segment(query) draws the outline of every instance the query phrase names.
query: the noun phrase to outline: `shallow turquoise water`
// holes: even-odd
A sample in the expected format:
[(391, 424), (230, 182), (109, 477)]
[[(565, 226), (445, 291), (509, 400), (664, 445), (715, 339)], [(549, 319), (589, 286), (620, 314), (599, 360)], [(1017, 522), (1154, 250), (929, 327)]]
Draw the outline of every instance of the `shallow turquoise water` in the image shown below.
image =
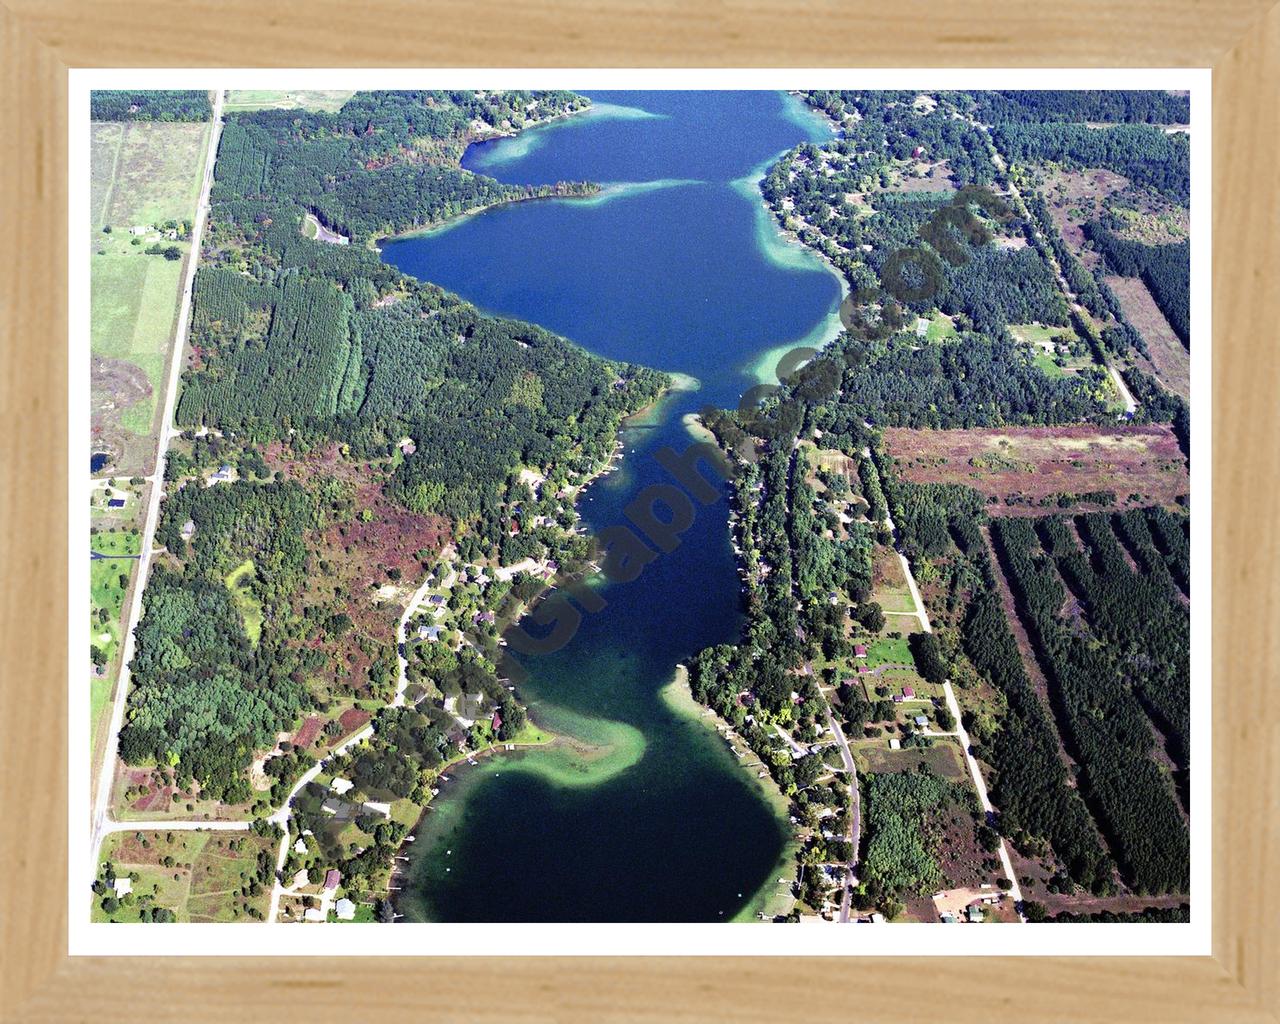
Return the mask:
[[(621, 509), (646, 485), (670, 480), (651, 454), (664, 445), (682, 452), (692, 441), (680, 418), (708, 403), (731, 406), (755, 382), (754, 365), (766, 351), (816, 337), (835, 312), (841, 296), (838, 279), (807, 250), (781, 240), (748, 180), (790, 145), (828, 137), (826, 127), (790, 97), (772, 92), (700, 93), (591, 93), (598, 112), (469, 149), (463, 165), (512, 183), (588, 179), (612, 185), (597, 199), (528, 202), (488, 211), (435, 232), (384, 244), (383, 258), (416, 277), (443, 285), (490, 311), (537, 322), (600, 354), (692, 375), (702, 383), (700, 392), (672, 394), (651, 417), (625, 430), (622, 469), (589, 487), (578, 507), (592, 530), (626, 521)], [(728, 919), (774, 888), (789, 830), (749, 777), (706, 726), (672, 709), (661, 695), (677, 664), (708, 644), (736, 641), (740, 626), (739, 590), (722, 499), (699, 511), (677, 550), (652, 562), (636, 581), (603, 587), (604, 610), (587, 615), (567, 648), (525, 660), (531, 679), (521, 689), (539, 722), (613, 750), (597, 761), (559, 750), (507, 755), (455, 776), (431, 811), (416, 844), (407, 912), (433, 920), (699, 921)]]

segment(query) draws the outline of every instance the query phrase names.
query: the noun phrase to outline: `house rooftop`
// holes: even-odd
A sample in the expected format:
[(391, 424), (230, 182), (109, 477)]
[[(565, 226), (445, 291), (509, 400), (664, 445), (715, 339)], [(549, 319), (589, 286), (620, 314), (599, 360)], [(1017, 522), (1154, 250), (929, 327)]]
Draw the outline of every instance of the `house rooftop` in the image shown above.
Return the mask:
[(324, 880), (324, 888), (329, 889), (336, 889), (340, 883), (342, 877), (340, 872), (336, 869), (329, 869), (326, 874)]

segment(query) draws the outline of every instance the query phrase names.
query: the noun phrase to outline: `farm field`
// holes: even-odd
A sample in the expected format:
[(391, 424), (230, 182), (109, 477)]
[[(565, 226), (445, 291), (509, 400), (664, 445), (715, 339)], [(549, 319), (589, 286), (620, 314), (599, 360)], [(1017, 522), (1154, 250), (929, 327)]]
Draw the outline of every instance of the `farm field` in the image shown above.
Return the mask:
[[(185, 261), (188, 256), (186, 226), (194, 216), (209, 129), (206, 124), (132, 122), (93, 124), (91, 138), (91, 333), (92, 437), (95, 450), (109, 453), (111, 471), (149, 474), (154, 455), (149, 438), (153, 432), (157, 397), (174, 328)], [(171, 257), (146, 250), (157, 246), (170, 251)]]
[(1119, 302), (1125, 316), (1146, 342), (1156, 376), (1171, 391), (1188, 401), (1190, 400), (1190, 355), (1153, 299), (1147, 286), (1141, 278), (1108, 276), (1105, 280)]
[(304, 109), (336, 112), (354, 94), (354, 90), (230, 90), (225, 108), (228, 112), (273, 109)]
[(885, 432), (885, 449), (895, 458), (897, 471), (904, 479), (918, 483), (940, 482), (967, 485), (988, 496), (991, 515), (1043, 512), (1045, 508), (1101, 504), (1076, 499), (1059, 506), (1055, 497), (1114, 491), (1116, 507), (1158, 504), (1170, 505), (1189, 492), (1188, 468), (1173, 432), (1166, 424), (1108, 429), (1083, 425), (1056, 427), (1021, 427), (936, 431), (889, 427)]

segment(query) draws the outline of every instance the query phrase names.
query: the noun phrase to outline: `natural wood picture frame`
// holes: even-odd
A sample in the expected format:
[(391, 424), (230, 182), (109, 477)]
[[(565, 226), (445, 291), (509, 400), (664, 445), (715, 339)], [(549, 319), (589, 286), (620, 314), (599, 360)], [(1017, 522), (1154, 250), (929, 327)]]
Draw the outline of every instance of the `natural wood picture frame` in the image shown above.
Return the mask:
[[(0, 598), (0, 736), (0, 878), (0, 998), (5, 1020), (431, 1019), (501, 1020), (775, 1020), (797, 1015), (870, 1019), (1264, 1021), (1280, 1018), (1275, 870), (1280, 811), (1280, 700), (1270, 685), (1280, 666), (1272, 635), (1277, 595), (1276, 444), (1280, 359), (1273, 337), (1280, 299), (1268, 272), (1280, 263), (1275, 100), (1280, 93), (1280, 9), (1263, 2), (1022, 5), (912, 1), (894, 6), (831, 3), (604, 6), (564, 0), (545, 10), (484, 3), (336, 2), (193, 5), (154, 0), (122, 5), (60, 0), (6, 0), (0, 8), (0, 50), (5, 168), (0, 213), (5, 255), (0, 283), (0, 563), (5, 569)], [(286, 66), (795, 66), (799, 67), (982, 66), (1212, 67), (1214, 71), (1214, 574), (1213, 957), (1192, 958), (1008, 958), (996, 966), (968, 960), (630, 959), (379, 959), (71, 958), (67, 956), (66, 659), (68, 444), (66, 433), (67, 327), (67, 70), (77, 66)]]

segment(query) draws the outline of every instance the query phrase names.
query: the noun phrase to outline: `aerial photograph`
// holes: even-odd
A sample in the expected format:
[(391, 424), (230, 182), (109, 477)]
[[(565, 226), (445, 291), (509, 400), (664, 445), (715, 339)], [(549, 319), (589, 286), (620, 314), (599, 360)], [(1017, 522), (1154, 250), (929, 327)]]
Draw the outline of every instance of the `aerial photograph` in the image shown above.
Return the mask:
[(88, 466), (88, 681), (72, 663), (72, 715), (88, 715), (84, 829), (89, 857), (72, 858), (70, 885), (85, 924), (801, 923), (806, 924), (1181, 924), (1191, 921), (1191, 95), (1175, 90), (108, 90), (89, 94)]

